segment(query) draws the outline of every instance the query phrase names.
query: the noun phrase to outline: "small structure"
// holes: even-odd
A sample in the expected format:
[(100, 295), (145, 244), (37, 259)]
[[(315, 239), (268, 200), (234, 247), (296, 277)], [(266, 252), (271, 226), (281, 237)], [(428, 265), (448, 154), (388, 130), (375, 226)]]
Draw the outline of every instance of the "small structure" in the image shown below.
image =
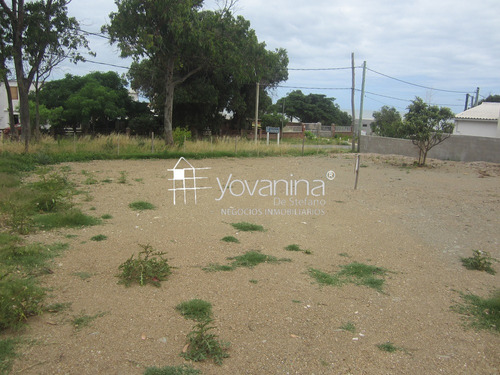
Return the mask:
[(454, 134), (460, 135), (477, 136), (481, 137), (500, 138), (500, 103), (492, 102), (484, 102), (477, 106), (460, 113), (455, 116), (455, 121)]

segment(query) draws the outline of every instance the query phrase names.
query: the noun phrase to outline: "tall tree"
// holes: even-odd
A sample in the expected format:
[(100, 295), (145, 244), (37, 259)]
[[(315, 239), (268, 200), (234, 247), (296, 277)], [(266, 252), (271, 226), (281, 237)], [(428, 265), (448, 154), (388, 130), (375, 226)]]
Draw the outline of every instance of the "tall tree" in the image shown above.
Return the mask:
[[(249, 22), (240, 17), (234, 18), (228, 8), (215, 12), (201, 10), (203, 0), (117, 0), (118, 11), (110, 15), (111, 23), (103, 28), (111, 37), (111, 43), (117, 42), (122, 52), (122, 56), (132, 56), (136, 60), (131, 69), (133, 87), (139, 88), (156, 104), (161, 103), (164, 118), (165, 140), (167, 144), (173, 144), (172, 129), (175, 89), (194, 75), (203, 71), (210, 81), (210, 85), (202, 85), (206, 92), (224, 93), (217, 88), (220, 84), (234, 92), (242, 87), (242, 82), (256, 82), (267, 79), (269, 71), (263, 68), (273, 57), (266, 52), (264, 44), (259, 44), (254, 32), (249, 27)], [(236, 107), (234, 96), (218, 95), (217, 103), (227, 102), (223, 108)], [(212, 100), (212, 110), (216, 103)], [(200, 80), (195, 83), (200, 87)], [(185, 94), (184, 99), (190, 99)]]
[(12, 0), (10, 7), (5, 0), (0, 0), (0, 5), (8, 20), (8, 30), (12, 38), (12, 55), (18, 87), (20, 106), (20, 118), (22, 130), (22, 136), (25, 143), (25, 151), (28, 151), (30, 135), (30, 114), (28, 94), (34, 79), (42, 63), (47, 57), (47, 53), (67, 53), (67, 51), (75, 51), (86, 40), (78, 34), (78, 22), (73, 18), (67, 16), (67, 5), (70, 0), (42, 0), (26, 2), (22, 0)]
[(320, 122), (328, 125), (333, 123), (340, 126), (347, 126), (351, 124), (350, 116), (345, 112), (341, 111), (338, 105), (334, 103), (335, 98), (329, 98), (321, 94), (310, 94), (306, 96), (299, 90), (295, 90), (290, 93), (284, 98), (279, 99), (277, 102), (277, 110), (280, 111), (283, 107), (286, 114), (291, 118), (297, 118), (306, 123), (313, 122)]
[(449, 121), (454, 118), (453, 112), (448, 107), (439, 107), (435, 105), (427, 105), (421, 98), (417, 97), (408, 107), (408, 111), (405, 115), (405, 122), (404, 126), (409, 137), (412, 141), (419, 149), (419, 156), (418, 165), (421, 166), (425, 165), (427, 154), (430, 149), (444, 141), (451, 136), (453, 129), (453, 124)]

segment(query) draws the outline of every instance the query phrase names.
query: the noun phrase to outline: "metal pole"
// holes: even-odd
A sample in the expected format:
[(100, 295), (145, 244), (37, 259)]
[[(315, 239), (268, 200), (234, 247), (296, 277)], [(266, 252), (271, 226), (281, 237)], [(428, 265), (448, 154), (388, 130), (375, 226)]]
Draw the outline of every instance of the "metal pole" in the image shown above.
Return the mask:
[(479, 93), (480, 89), (481, 88), (477, 87), (475, 101), (474, 106), (477, 106), (478, 105)]
[(464, 110), (465, 112), (468, 108), (469, 96), (469, 93), (467, 93), (466, 96), (466, 98)]

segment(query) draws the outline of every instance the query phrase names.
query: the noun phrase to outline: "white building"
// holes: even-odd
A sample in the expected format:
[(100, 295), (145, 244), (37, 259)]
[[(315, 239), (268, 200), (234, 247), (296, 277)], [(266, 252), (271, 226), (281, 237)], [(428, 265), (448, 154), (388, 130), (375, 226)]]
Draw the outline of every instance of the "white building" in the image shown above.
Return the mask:
[[(7, 92), (5, 84), (2, 80), (0, 83), (0, 130), (4, 129), (9, 128), (9, 118), (8, 105)], [(19, 123), (19, 113), (17, 110), (19, 106), (19, 96), (18, 89), (16, 81), (9, 81), (10, 89), (12, 96), (12, 103), (14, 111), (15, 121), (16, 124)]]
[(464, 135), (495, 138), (500, 138), (500, 103), (494, 102), (484, 102), (478, 106), (474, 107), (456, 115), (455, 118), (455, 127), (453, 133), (459, 135)]

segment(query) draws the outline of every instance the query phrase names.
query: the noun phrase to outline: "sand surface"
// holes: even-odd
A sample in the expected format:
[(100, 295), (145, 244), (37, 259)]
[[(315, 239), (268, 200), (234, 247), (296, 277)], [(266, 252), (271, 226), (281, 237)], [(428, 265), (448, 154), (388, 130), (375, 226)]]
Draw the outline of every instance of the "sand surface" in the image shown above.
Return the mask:
[[(449, 307), (460, 300), (459, 290), (486, 297), (500, 285), (499, 276), (464, 269), (459, 258), (471, 256), (473, 248), (483, 250), (500, 260), (500, 164), (430, 161), (427, 168), (408, 167), (414, 160), (390, 156), (362, 155), (358, 189), (354, 190), (354, 155), (338, 155), (298, 158), (284, 157), (257, 159), (206, 159), (189, 161), (196, 169), (198, 191), (190, 190), (176, 192), (176, 205), (173, 201), (173, 170), (177, 160), (103, 161), (64, 164), (72, 180), (86, 193), (74, 198), (81, 210), (93, 216), (112, 215), (102, 226), (41, 232), (30, 236), (31, 241), (70, 243), (70, 248), (53, 262), (53, 273), (43, 277), (43, 284), (51, 290), (47, 303), (72, 303), (68, 310), (31, 319), (23, 335), (26, 340), (14, 365), (12, 374), (142, 374), (146, 367), (188, 364), (180, 355), (194, 322), (184, 319), (174, 308), (180, 303), (197, 297), (212, 303), (217, 335), (231, 344), (228, 357), (221, 367), (210, 361), (191, 364), (207, 374), (498, 374), (500, 365), (500, 335), (463, 328), (463, 318)], [(165, 253), (174, 272), (160, 287), (118, 285), (118, 266), (141, 249), (138, 244), (148, 244)], [(387, 268), (383, 291), (349, 283), (340, 287), (318, 285), (308, 273), (311, 268), (333, 273), (352, 261)], [(202, 268), (214, 263), (229, 264), (229, 258), (252, 250), (291, 261), (221, 272), (206, 272)], [(80, 314), (94, 315), (104, 312), (87, 327), (76, 330), (70, 322)], [(229, 224), (244, 221), (262, 225), (266, 232), (238, 232)], [(129, 209), (129, 203), (140, 200), (151, 202), (157, 209), (139, 212)], [(402, 349), (392, 353), (381, 351), (376, 345), (390, 341)], [(286, 251), (283, 247), (296, 243), (313, 254)], [(236, 236), (240, 244), (221, 242), (224, 236)], [(91, 241), (91, 237), (101, 234), (108, 236), (103, 242)], [(354, 324), (355, 333), (340, 329), (348, 323)], [(98, 181), (93, 185), (84, 184), (90, 174)], [(120, 176), (126, 176), (126, 183), (119, 183)], [(500, 273), (500, 262), (493, 265)], [(194, 181), (186, 179), (186, 188)], [(181, 162), (178, 169), (189, 166)]]

